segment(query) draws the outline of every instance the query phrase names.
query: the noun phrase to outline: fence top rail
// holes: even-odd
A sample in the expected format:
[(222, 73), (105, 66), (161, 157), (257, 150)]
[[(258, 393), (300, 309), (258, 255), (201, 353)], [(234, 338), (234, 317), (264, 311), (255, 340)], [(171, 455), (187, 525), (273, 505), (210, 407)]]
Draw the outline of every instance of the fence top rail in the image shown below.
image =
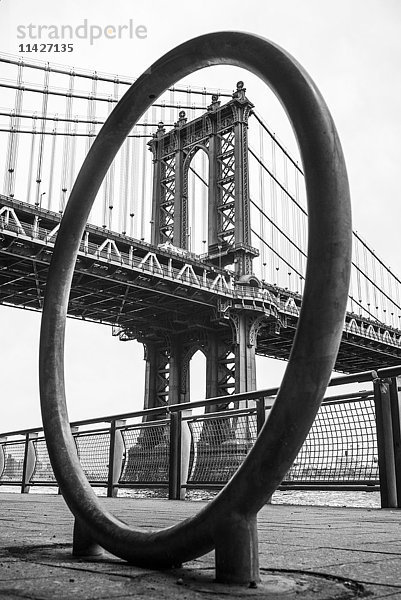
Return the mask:
[(257, 408), (247, 408), (245, 409), (235, 409), (227, 411), (222, 411), (197, 415), (193, 415), (183, 416), (183, 420), (190, 422), (210, 420), (217, 419), (227, 419), (235, 417), (244, 417), (255, 416), (257, 412)]
[(368, 399), (372, 399), (374, 396), (372, 390), (363, 390), (356, 392), (352, 393), (348, 393), (337, 395), (328, 396), (323, 399), (322, 405), (339, 404), (337, 403), (356, 402), (363, 401)]
[[(77, 427), (102, 423), (110, 423), (120, 420), (126, 420), (144, 416), (153, 416), (162, 415), (166, 417), (171, 413), (175, 412), (179, 412), (216, 405), (219, 406), (247, 400), (258, 400), (264, 398), (277, 396), (279, 388), (277, 387), (252, 391), (224, 396), (220, 396), (198, 401), (163, 406), (149, 409), (87, 419), (71, 422), (71, 427)], [(401, 365), (378, 369), (377, 371), (366, 371), (354, 374), (337, 376), (331, 379), (329, 383), (329, 387), (354, 383), (369, 382), (373, 382), (378, 379), (382, 379), (393, 378), (401, 375)], [(340, 401), (363, 399), (371, 395), (372, 391), (362, 391), (335, 396), (329, 396), (323, 400), (325, 404)], [(6, 432), (0, 432), (0, 439), (43, 431), (43, 426)]]
[(395, 365), (397, 366), (385, 367), (377, 370), (365, 371), (357, 373), (338, 376), (330, 380), (329, 386), (333, 386), (347, 384), (351, 383), (370, 382), (374, 381), (377, 379), (383, 379), (396, 377), (401, 375), (401, 365)]

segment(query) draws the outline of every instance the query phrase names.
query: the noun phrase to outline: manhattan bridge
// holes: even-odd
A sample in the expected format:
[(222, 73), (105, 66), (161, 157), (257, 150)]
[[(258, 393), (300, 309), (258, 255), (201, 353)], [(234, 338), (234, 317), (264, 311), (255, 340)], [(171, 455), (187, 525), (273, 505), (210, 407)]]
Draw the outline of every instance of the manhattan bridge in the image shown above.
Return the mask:
[[(256, 389), (255, 355), (288, 360), (297, 323), (305, 278), (307, 227), (306, 197), (302, 167), (275, 136), (241, 81), (231, 91), (176, 85), (159, 98), (131, 132), (107, 174), (82, 239), (69, 304), (69, 317), (111, 325), (112, 333), (124, 341), (139, 340), (146, 350), (145, 409), (189, 400), (189, 362), (198, 349), (206, 356), (206, 396), (215, 397)], [(132, 82), (126, 78), (0, 55), (0, 140), (3, 181), (0, 199), (0, 301), (3, 305), (41, 311), (47, 273), (61, 217), (80, 166), (103, 122)], [(359, 235), (354, 232), (352, 273), (347, 315), (336, 370), (351, 373), (401, 363), (401, 329), (400, 280)]]

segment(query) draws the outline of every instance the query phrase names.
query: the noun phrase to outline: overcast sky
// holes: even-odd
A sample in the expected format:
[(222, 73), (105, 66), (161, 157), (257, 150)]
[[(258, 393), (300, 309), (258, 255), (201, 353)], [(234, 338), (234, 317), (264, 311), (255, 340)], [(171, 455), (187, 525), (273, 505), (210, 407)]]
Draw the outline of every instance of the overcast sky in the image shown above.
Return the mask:
[[(224, 29), (250, 31), (265, 36), (287, 49), (311, 74), (324, 96), (334, 117), (344, 149), (350, 180), (354, 217), (354, 227), (396, 273), (401, 273), (398, 230), (401, 219), (399, 176), (401, 160), (401, 35), (401, 2), (397, 0), (246, 0), (190, 2), (155, 0), (140, 3), (124, 0), (71, 0), (64, 2), (45, 0), (0, 0), (0, 51), (18, 55), (18, 46), (23, 40), (17, 38), (17, 27), (33, 25), (78, 26), (88, 19), (88, 24), (103, 27), (129, 24), (131, 18), (134, 27), (141, 26), (141, 37), (116, 39), (74, 40), (74, 51), (68, 54), (25, 55), (51, 62), (136, 77), (162, 54), (181, 42), (200, 34)], [(66, 370), (69, 411), (72, 419), (141, 408), (143, 381), (143, 350), (137, 343), (122, 343), (112, 338), (109, 328), (69, 320), (67, 329)], [(37, 378), (37, 352), (40, 318), (37, 314), (0, 307), (1, 348), (0, 352), (2, 405), (0, 417), (0, 431), (36, 425), (40, 422)], [(196, 83), (232, 88), (239, 75), (237, 71), (218, 71), (197, 73)], [(293, 145), (290, 131), (278, 109), (272, 108), (269, 115), (264, 115), (289, 148)], [(263, 115), (264, 88), (250, 76), (245, 75), (249, 95)], [(270, 367), (259, 370), (259, 386), (277, 385), (282, 368)], [(198, 398), (205, 393), (199, 383), (195, 392)]]

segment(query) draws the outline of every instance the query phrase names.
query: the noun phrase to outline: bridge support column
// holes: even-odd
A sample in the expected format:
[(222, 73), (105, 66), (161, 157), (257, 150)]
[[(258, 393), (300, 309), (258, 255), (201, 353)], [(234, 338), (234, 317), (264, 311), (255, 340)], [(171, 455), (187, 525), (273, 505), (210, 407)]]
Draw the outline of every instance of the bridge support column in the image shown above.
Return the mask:
[(188, 340), (186, 335), (180, 334), (166, 338), (165, 342), (144, 342), (146, 364), (144, 409), (180, 403), (189, 401), (189, 362), (194, 352), (194, 346), (199, 349), (199, 342), (195, 339)]
[(168, 403), (171, 405), (189, 401), (189, 370), (188, 365), (183, 364), (186, 362), (184, 347), (184, 341), (181, 336), (176, 336), (171, 345), (170, 368)]
[(144, 343), (146, 364), (145, 375), (144, 409), (153, 408), (165, 405), (168, 399), (168, 394), (170, 370), (170, 348), (168, 343), (150, 341)]
[[(224, 338), (220, 335), (210, 333), (208, 337), (208, 344), (206, 370), (206, 397), (209, 398), (228, 395), (234, 393), (235, 389), (235, 350), (231, 332)], [(220, 408), (216, 405), (205, 408), (206, 412), (215, 412)]]
[[(230, 320), (232, 327), (232, 334), (224, 337), (216, 334), (209, 334), (208, 341), (206, 383), (206, 397), (212, 397), (225, 396), (232, 393), (240, 393), (256, 389), (256, 369), (255, 350), (258, 331), (265, 320), (265, 315), (256, 314), (250, 314), (246, 311), (233, 311), (230, 315)], [(213, 406), (206, 409), (210, 412), (216, 411), (219, 407)]]
[(250, 391), (256, 389), (256, 372), (255, 349), (255, 344), (251, 342), (251, 332), (253, 325), (253, 319), (246, 314), (242, 313), (235, 315), (236, 341), (237, 345), (236, 352), (236, 383), (235, 392), (240, 393)]

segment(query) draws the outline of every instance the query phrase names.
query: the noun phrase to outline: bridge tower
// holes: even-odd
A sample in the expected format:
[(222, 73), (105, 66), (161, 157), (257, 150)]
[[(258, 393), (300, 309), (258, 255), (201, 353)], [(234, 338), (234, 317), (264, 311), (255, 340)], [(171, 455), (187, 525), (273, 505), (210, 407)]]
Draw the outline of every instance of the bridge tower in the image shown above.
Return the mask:
[[(222, 106), (217, 95), (213, 95), (211, 104), (203, 115), (191, 121), (187, 120), (185, 112), (181, 111), (173, 129), (167, 131), (161, 122), (149, 145), (153, 155), (152, 244), (164, 246), (184, 255), (188, 250), (188, 180), (192, 160), (197, 152), (202, 151), (208, 156), (207, 238), (207, 255), (203, 260), (221, 267), (230, 266), (234, 270), (236, 285), (260, 286), (252, 270), (252, 260), (259, 253), (251, 245), (248, 157), (248, 121), (253, 105), (246, 96), (243, 82), (239, 82), (231, 100)], [(256, 388), (255, 353), (257, 331), (263, 321), (260, 314), (246, 308), (229, 307), (223, 316), (231, 325), (226, 328), (195, 324), (184, 332), (160, 331), (159, 339), (150, 339), (142, 333), (142, 341), (145, 347), (146, 371), (145, 408), (167, 403), (172, 404), (189, 400), (189, 361), (199, 348), (206, 356), (207, 398), (252, 390)]]

